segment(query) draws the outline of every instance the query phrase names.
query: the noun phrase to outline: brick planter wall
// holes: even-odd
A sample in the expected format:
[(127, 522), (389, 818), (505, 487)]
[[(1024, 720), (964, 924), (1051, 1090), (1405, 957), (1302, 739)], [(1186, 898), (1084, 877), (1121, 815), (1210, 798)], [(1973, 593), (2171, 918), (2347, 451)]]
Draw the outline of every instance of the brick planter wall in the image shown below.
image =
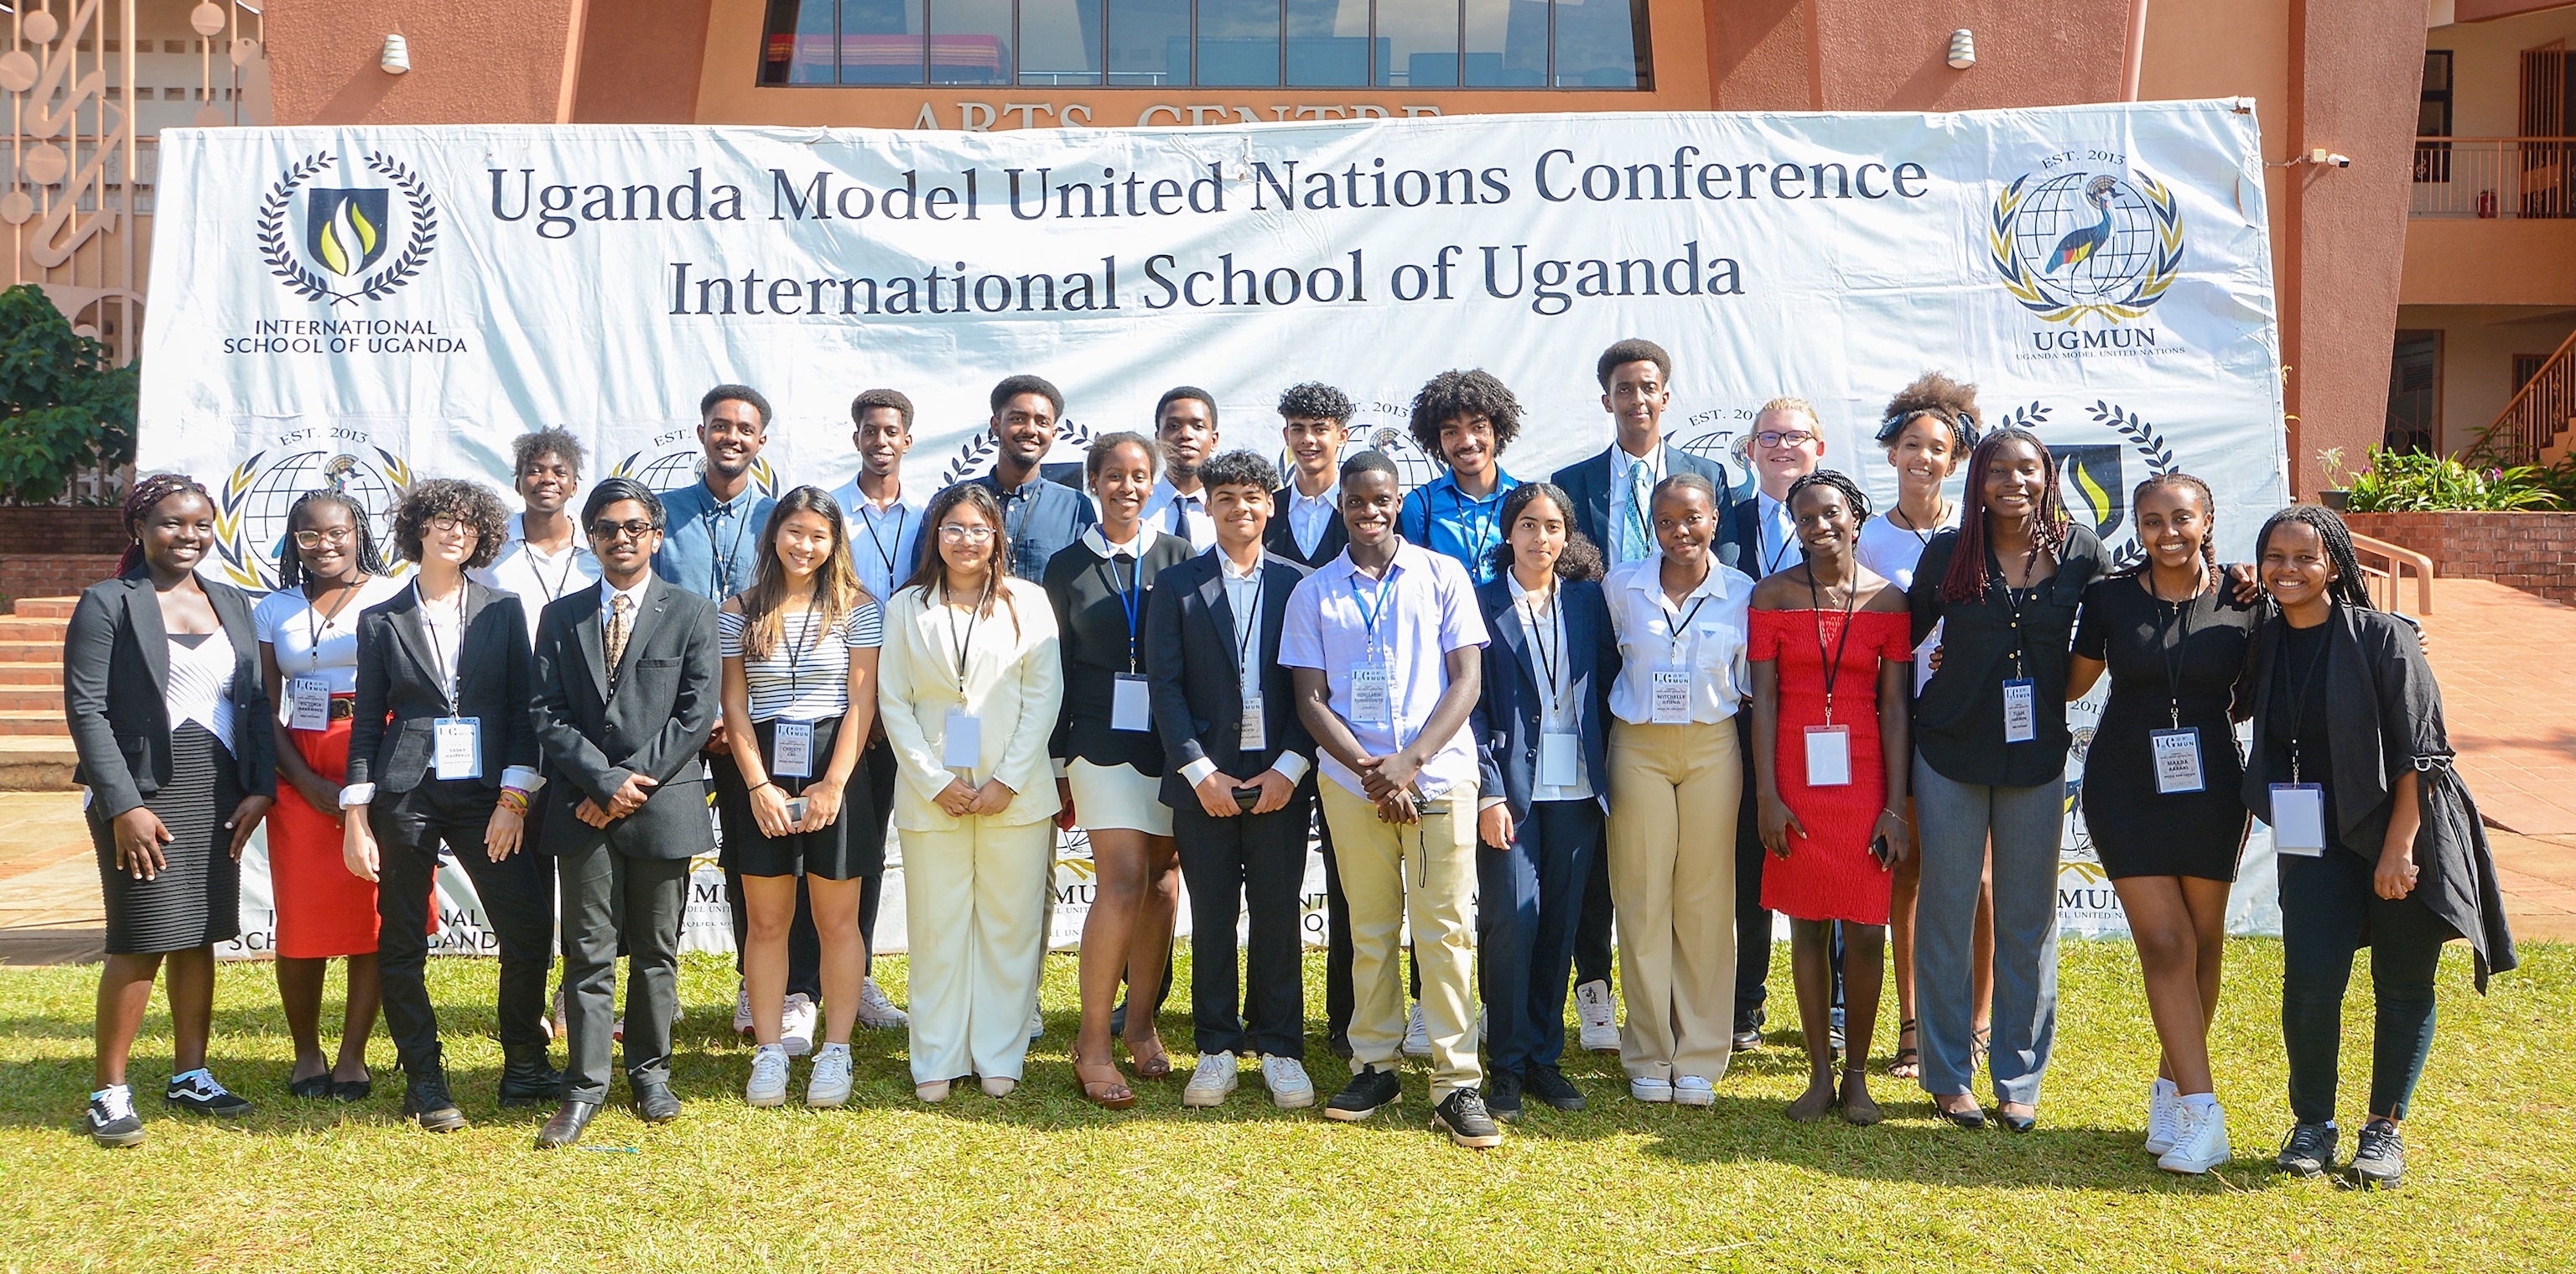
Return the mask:
[(56, 506), (0, 506), (0, 553), (13, 557), (29, 554), (71, 554), (116, 556), (128, 542), (121, 525), (121, 511), (116, 508)]
[(2346, 521), (2356, 533), (2402, 546), (2433, 558), (2438, 576), (2487, 580), (2576, 606), (2576, 512), (2482, 513), (2478, 512), (2347, 513)]
[(34, 554), (0, 553), (0, 598), (75, 596), (90, 585), (113, 576), (119, 554)]

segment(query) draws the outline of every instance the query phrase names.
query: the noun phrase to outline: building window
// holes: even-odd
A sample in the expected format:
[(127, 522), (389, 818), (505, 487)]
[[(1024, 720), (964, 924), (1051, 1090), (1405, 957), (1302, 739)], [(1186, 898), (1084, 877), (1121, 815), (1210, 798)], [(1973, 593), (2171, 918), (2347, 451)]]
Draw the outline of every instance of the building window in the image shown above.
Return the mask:
[(1111, 87), (1337, 87), (1649, 90), (1653, 87), (1645, 0), (769, 0), (758, 80), (764, 86), (893, 85), (1095, 85)]
[(2383, 446), (2400, 453), (2424, 453), (2436, 450), (2441, 434), (2440, 374), (2442, 333), (2438, 330), (2396, 330)]
[(2448, 50), (2427, 50), (2424, 59), (2415, 158), (2414, 182), (2423, 183), (2448, 183), (2451, 179), (2451, 146), (2444, 142), (2426, 142), (2425, 138), (2445, 138), (2452, 135), (2452, 86), (2453, 52)]

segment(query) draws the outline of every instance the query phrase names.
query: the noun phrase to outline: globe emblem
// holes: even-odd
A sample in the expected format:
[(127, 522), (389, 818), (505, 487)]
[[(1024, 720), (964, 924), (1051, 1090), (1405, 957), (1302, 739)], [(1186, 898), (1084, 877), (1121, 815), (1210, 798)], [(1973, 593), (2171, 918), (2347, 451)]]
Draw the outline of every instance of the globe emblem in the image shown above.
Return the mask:
[[(698, 483), (704, 474), (704, 453), (697, 451), (677, 451), (657, 457), (639, 467), (636, 455), (631, 455), (612, 470), (613, 475), (631, 478), (656, 493), (665, 494)], [(750, 474), (752, 486), (762, 495), (776, 497), (776, 475), (766, 458), (754, 458)]]
[(288, 514), (296, 500), (308, 491), (336, 487), (366, 510), (369, 529), (382, 552), (390, 552), (393, 513), (402, 493), (379, 468), (349, 454), (316, 450), (283, 458), (263, 471), (233, 507), (241, 519), (242, 534), (255, 570), (264, 586), (274, 585), (277, 556), (288, 540)]
[(1735, 452), (1740, 435), (1729, 429), (1720, 429), (1701, 434), (1679, 444), (1679, 450), (1718, 465), (1727, 478), (1729, 495), (1740, 498), (1752, 490), (1753, 482), (1749, 469)]
[(1375, 427), (1355, 430), (1352, 445), (1362, 450), (1376, 450), (1388, 456), (1396, 465), (1402, 491), (1409, 492), (1438, 478), (1444, 469), (1422, 451), (1405, 429), (1391, 424), (1382, 424)]
[(2157, 245), (2153, 213), (2131, 184), (2110, 175), (2070, 172), (2043, 182), (2025, 197), (2012, 219), (2011, 253), (2024, 275), (2042, 287), (2079, 303), (2125, 302), (2153, 268)]

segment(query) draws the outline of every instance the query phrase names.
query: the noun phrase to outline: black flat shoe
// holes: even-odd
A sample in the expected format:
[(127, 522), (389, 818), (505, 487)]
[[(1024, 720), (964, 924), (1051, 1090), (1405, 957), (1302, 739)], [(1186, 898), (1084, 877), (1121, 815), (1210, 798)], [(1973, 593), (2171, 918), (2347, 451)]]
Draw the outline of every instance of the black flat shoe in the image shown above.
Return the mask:
[(347, 1103), (362, 1102), (372, 1095), (372, 1077), (353, 1081), (331, 1081), (327, 1091), (332, 1100)]
[(1957, 1127), (1970, 1130), (1983, 1130), (1987, 1125), (1987, 1118), (1982, 1109), (1973, 1107), (1965, 1110), (1953, 1111), (1935, 1106), (1936, 1112), (1945, 1120)]
[(2035, 1129), (2037, 1122), (2036, 1114), (2021, 1116), (1998, 1111), (1998, 1117), (2007, 1130), (2017, 1133), (2026, 1133)]
[(318, 1099), (330, 1096), (333, 1083), (327, 1071), (313, 1076), (290, 1080), (286, 1087), (291, 1096), (306, 1099)]
[(557, 1111), (540, 1130), (535, 1139), (535, 1146), (540, 1149), (558, 1148), (572, 1145), (578, 1141), (600, 1108), (599, 1103), (568, 1099), (560, 1105)]

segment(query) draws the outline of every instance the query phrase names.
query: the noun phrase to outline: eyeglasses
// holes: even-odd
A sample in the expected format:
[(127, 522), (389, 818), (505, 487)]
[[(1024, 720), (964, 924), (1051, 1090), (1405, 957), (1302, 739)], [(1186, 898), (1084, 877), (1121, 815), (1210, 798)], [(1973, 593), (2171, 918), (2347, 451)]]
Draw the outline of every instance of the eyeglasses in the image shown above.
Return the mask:
[(470, 523), (456, 517), (447, 515), (438, 515), (430, 518), (427, 525), (429, 529), (440, 534), (451, 534), (462, 531), (468, 535), (479, 538), (479, 529)]
[(969, 544), (981, 544), (991, 539), (996, 532), (993, 528), (985, 526), (971, 526), (955, 524), (944, 524), (938, 528), (941, 538), (946, 541)]
[(1801, 446), (1818, 439), (1819, 435), (1813, 432), (1801, 430), (1788, 432), (1776, 431), (1764, 431), (1753, 435), (1755, 441), (1764, 447)]
[(609, 543), (629, 538), (639, 541), (657, 529), (650, 520), (637, 519), (623, 522), (599, 520), (590, 527), (592, 538)]
[(336, 546), (348, 544), (354, 537), (354, 530), (345, 526), (326, 530), (303, 530), (294, 533), (294, 539), (299, 548), (310, 550), (329, 545)]

